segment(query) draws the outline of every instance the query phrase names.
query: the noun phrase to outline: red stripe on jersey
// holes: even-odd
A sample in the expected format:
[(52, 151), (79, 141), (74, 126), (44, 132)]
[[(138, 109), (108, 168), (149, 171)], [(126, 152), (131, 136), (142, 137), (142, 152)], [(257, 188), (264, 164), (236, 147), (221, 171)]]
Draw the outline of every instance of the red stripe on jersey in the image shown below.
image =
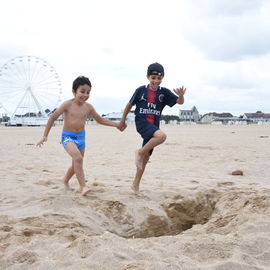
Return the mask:
[[(147, 102), (151, 103), (155, 103), (156, 91), (154, 91), (148, 88), (147, 97)], [(155, 119), (155, 115), (151, 114), (147, 114), (146, 116), (146, 120), (151, 123), (153, 124)]]

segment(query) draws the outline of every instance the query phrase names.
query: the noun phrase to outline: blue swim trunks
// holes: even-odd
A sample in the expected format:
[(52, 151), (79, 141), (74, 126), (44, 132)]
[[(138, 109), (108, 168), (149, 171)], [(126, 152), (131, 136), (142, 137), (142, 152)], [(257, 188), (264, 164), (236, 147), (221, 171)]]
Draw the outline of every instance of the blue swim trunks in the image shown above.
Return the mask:
[(62, 139), (61, 141), (64, 148), (66, 147), (68, 143), (72, 142), (72, 143), (76, 144), (79, 150), (85, 149), (85, 131), (79, 132), (72, 132), (63, 130), (62, 133)]

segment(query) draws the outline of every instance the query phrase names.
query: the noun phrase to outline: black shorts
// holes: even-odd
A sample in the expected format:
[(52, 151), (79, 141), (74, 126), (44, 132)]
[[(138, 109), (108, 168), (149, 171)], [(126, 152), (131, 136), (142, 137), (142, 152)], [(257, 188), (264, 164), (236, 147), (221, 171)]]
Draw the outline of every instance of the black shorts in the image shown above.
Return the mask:
[[(139, 134), (140, 134), (143, 139), (143, 143), (142, 146), (143, 146), (152, 138), (154, 133), (158, 130), (159, 130), (159, 127), (147, 121), (146, 119), (142, 118), (136, 118), (135, 121), (136, 125), (136, 129)], [(149, 152), (150, 156), (152, 154), (153, 150), (152, 148)]]

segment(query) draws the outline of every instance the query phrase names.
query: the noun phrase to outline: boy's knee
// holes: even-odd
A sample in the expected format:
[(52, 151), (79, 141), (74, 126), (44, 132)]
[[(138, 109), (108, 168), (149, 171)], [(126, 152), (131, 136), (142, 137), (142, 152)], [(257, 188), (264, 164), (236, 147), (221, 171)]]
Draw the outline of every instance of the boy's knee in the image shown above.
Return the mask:
[(162, 142), (166, 142), (165, 141), (167, 137), (167, 136), (164, 132), (161, 137)]
[(78, 163), (82, 163), (83, 161), (83, 159), (82, 155), (75, 155), (77, 156), (73, 157), (74, 162)]
[(158, 137), (162, 143), (166, 140), (167, 136), (164, 132), (160, 131), (158, 135)]

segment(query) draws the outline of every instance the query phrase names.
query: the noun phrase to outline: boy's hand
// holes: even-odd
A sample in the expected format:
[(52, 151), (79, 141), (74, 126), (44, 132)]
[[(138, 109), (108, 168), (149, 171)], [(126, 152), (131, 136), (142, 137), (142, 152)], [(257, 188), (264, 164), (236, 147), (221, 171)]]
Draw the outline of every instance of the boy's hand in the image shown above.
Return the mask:
[(120, 131), (124, 131), (127, 126), (125, 122), (120, 121), (117, 127)]
[(183, 97), (186, 91), (186, 87), (185, 89), (183, 85), (181, 88), (179, 88), (173, 89), (176, 94), (180, 97)]
[(35, 145), (41, 147), (47, 140), (47, 136), (46, 138), (45, 136)]

